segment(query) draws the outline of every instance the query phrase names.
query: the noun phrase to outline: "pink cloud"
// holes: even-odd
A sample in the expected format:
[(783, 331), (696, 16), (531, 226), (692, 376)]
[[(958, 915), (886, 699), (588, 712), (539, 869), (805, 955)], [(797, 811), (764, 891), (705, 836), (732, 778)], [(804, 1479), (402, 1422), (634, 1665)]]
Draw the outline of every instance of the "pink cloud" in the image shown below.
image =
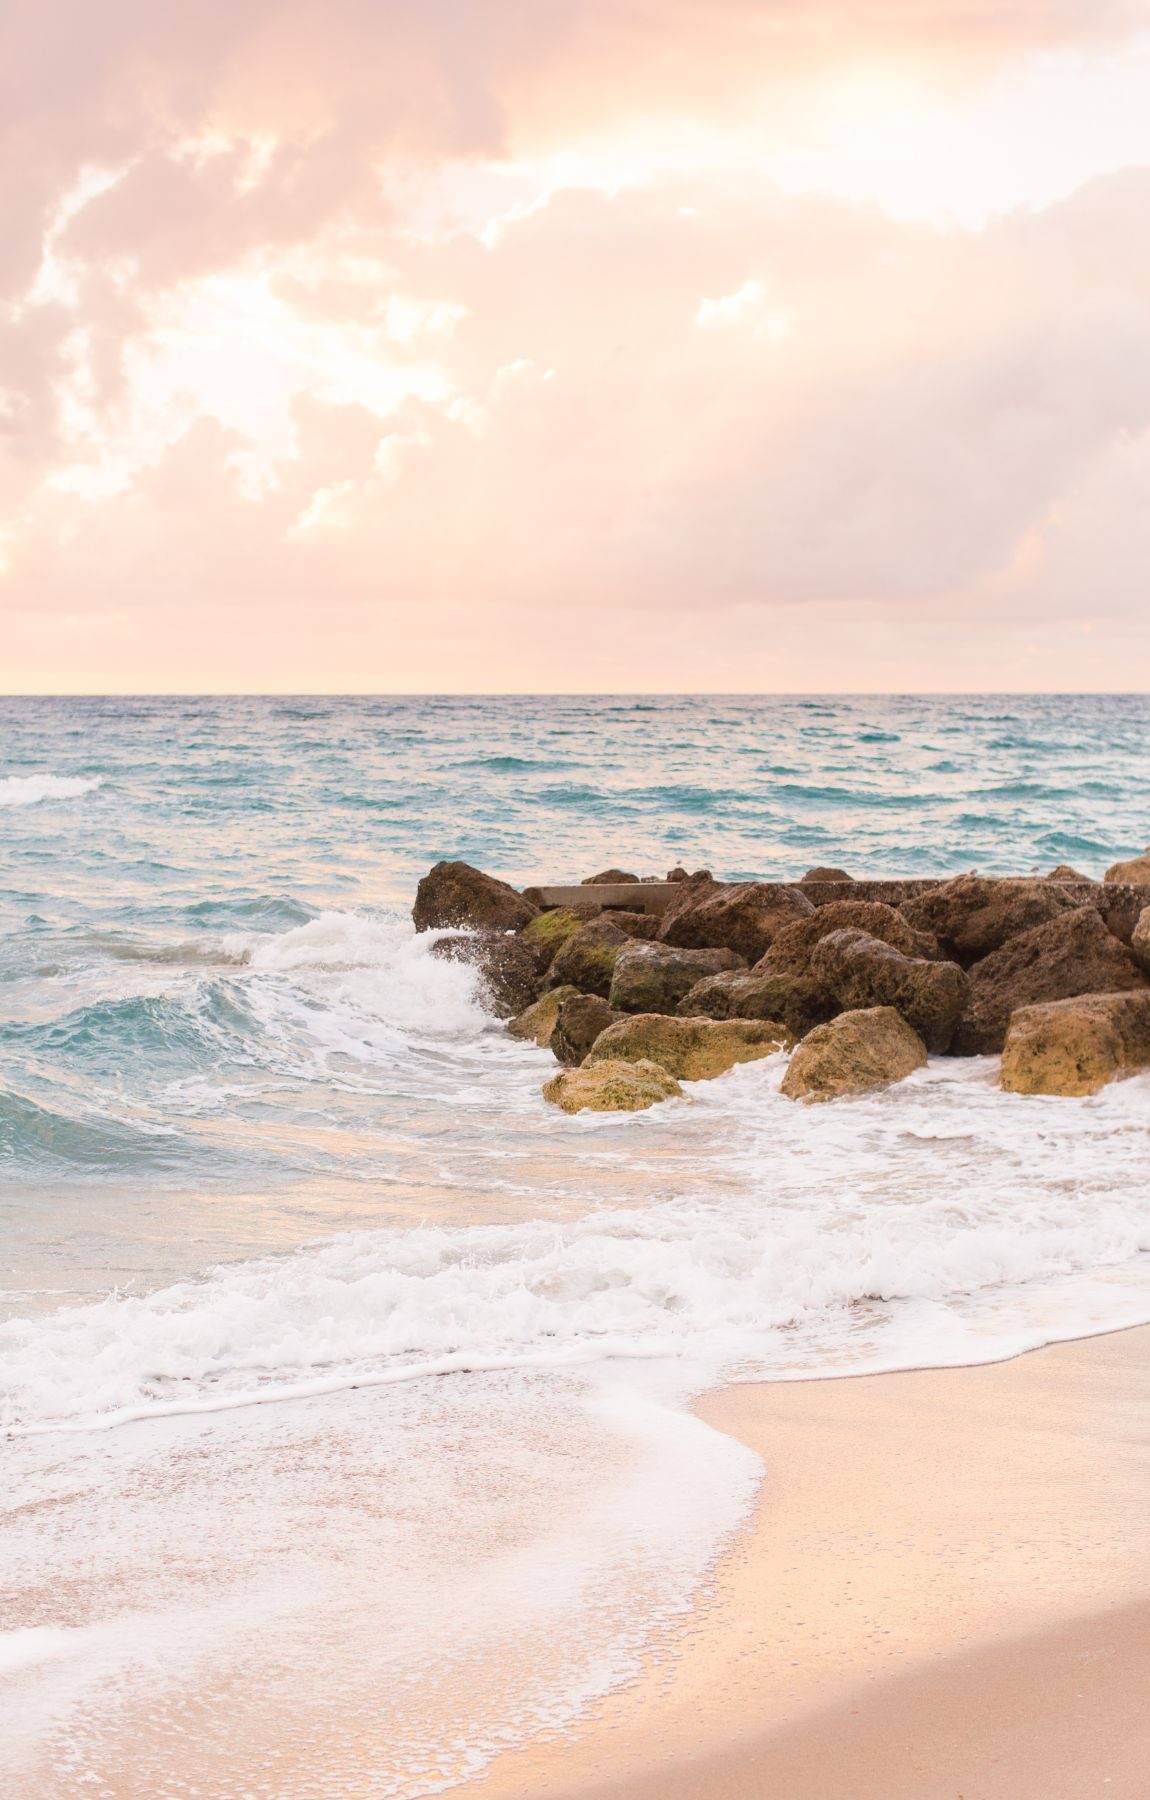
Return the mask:
[[(1150, 464), (1150, 177), (1135, 171), (1092, 181), (1062, 202), (967, 229), (895, 221), (876, 205), (783, 191), (764, 166), (651, 167), (618, 188), (573, 174), (533, 190), (525, 168), (618, 126), (628, 147), (651, 120), (694, 119), (720, 141), (729, 120), (773, 93), (783, 111), (855, 56), (898, 58), (927, 82), (977, 84), (1035, 47), (1096, 46), (1138, 21), (1124, 5), (768, 5), (544, 0), (532, 9), (343, 1), (170, 8), (113, 0), (100, 9), (54, 4), (7, 22), (0, 45), (7, 231), (0, 266), (9, 304), (0, 343), (0, 650), (15, 686), (816, 686), (959, 685), (1133, 681), (1150, 673), (1140, 585)], [(496, 229), (423, 234), (412, 225), (430, 181), (462, 197), (469, 165), (508, 200)]]

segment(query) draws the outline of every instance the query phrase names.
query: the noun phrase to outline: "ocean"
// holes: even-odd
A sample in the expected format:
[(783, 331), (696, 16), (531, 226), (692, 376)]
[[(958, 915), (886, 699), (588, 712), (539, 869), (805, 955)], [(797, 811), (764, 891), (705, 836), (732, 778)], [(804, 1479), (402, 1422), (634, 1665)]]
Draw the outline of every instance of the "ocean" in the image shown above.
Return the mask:
[(1150, 1319), (1150, 1076), (1119, 1083), (1086, 1100), (1000, 1094), (993, 1059), (940, 1059), (886, 1094), (809, 1110), (778, 1095), (781, 1057), (741, 1067), (648, 1114), (565, 1116), (541, 1102), (550, 1055), (513, 1041), (483, 1010), (473, 970), (433, 958), (408, 916), (416, 880), (438, 857), (461, 857), (514, 882), (575, 880), (609, 864), (659, 875), (676, 863), (727, 877), (793, 878), (824, 862), (861, 876), (1025, 873), (1068, 861), (1090, 876), (1150, 841), (1150, 698), (994, 697), (9, 699), (0, 701), (0, 1261), (1, 1752), (22, 1796), (403, 1798), (448, 1792), (517, 1742), (567, 1730), (654, 1654), (673, 1660), (676, 1635), (771, 1471), (689, 1411), (708, 1386), (996, 1359), (1042, 1343)]

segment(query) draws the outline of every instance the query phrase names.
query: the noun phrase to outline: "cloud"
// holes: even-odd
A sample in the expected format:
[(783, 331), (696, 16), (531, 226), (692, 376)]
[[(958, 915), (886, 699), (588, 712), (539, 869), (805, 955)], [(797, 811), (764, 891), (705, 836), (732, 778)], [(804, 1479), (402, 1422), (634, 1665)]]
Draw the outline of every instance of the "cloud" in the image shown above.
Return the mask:
[[(1081, 144), (1057, 199), (965, 226), (903, 215), (904, 168), (922, 121), (903, 90), (910, 77), (967, 108), (933, 164), (918, 158), (923, 191), (943, 191), (1011, 69), (1039, 82), (1043, 118), (1067, 75), (1042, 52), (1092, 58), (1138, 24), (1138, 9), (1120, 5), (752, 4), (750, 0), (542, 0), (532, 9), (358, 0), (169, 8), (123, 0), (93, 10), (51, 0), (32, 17), (13, 12), (0, 36), (0, 101), (12, 227), (0, 249), (0, 657), (23, 685), (334, 685), (700, 685), (821, 685), (833, 666), (846, 685), (909, 684), (933, 669), (976, 686), (1006, 669), (1073, 686), (1083, 628), (1102, 620), (1096, 680), (1149, 670), (1139, 581), (1150, 465), (1150, 175), (1080, 177), (1126, 153), (1127, 137)], [(849, 121), (875, 149), (874, 118), (895, 103), (891, 137), (857, 192)], [(813, 161), (798, 154), (811, 119), (826, 136)]]

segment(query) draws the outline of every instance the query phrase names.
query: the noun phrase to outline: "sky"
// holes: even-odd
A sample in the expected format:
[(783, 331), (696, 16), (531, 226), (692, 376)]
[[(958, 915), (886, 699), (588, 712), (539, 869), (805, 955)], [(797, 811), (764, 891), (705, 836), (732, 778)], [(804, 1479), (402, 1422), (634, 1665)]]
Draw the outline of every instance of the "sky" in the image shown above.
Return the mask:
[(927, 691), (1150, 690), (1150, 0), (241, 0), (36, 0), (0, 20), (0, 691), (15, 692)]

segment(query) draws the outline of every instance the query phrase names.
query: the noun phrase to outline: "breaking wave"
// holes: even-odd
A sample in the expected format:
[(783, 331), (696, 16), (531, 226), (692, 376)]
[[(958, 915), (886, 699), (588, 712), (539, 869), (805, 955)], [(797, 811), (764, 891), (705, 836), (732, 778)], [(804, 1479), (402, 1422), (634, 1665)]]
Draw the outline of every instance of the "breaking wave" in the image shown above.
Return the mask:
[(44, 801), (76, 799), (105, 785), (103, 777), (63, 777), (46, 775), (0, 777), (0, 807), (14, 807), (34, 805)]

